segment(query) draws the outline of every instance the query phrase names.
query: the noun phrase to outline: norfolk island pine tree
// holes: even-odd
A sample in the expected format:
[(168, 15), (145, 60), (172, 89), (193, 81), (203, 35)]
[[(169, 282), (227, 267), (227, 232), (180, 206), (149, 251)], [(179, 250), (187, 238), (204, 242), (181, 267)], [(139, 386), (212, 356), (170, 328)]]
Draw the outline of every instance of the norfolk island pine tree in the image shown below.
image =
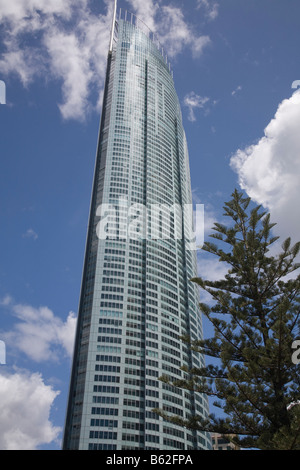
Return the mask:
[(203, 368), (184, 369), (187, 379), (174, 381), (167, 375), (159, 379), (173, 386), (198, 391), (216, 399), (214, 405), (222, 409), (225, 417), (210, 415), (207, 420), (197, 414), (184, 419), (178, 416), (171, 416), (160, 410), (155, 411), (167, 420), (191, 429), (220, 433), (228, 436), (235, 443), (244, 448), (268, 450), (300, 450), (300, 407), (297, 402), (300, 398), (300, 365), (292, 361), (293, 346), (299, 337), (300, 315), (299, 291), (300, 277), (296, 272), (300, 266), (296, 261), (300, 248), (300, 241), (292, 246), (290, 238), (284, 241), (278, 254), (272, 255), (270, 251), (279, 238), (271, 235), (274, 225), (270, 220), (270, 215), (259, 206), (249, 209), (253, 204), (250, 198), (235, 190), (230, 201), (223, 206), (230, 223), (226, 225), (215, 223), (211, 237), (217, 242), (205, 242), (203, 249), (229, 266), (227, 274), (220, 281), (210, 281), (199, 278), (191, 279), (213, 298), (212, 305), (200, 303), (201, 310), (212, 324), (214, 333), (211, 338), (191, 342), (188, 337), (182, 338), (191, 348), (217, 361), (218, 365), (209, 364)]

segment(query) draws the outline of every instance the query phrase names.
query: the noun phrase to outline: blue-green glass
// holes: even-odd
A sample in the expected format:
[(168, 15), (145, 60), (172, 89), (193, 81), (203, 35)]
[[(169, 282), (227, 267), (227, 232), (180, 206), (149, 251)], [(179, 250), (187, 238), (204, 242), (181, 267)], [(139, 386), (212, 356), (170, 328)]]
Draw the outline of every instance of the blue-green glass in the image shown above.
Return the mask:
[[(201, 318), (198, 306), (198, 293), (195, 285), (188, 280), (197, 274), (195, 251), (189, 249), (187, 227), (182, 221), (182, 214), (179, 210), (172, 215), (168, 210), (171, 206), (181, 207), (192, 202), (187, 146), (179, 104), (169, 66), (156, 43), (132, 22), (118, 20), (117, 39), (108, 58), (107, 77), (100, 130), (79, 310), (78, 323), (64, 440), (64, 449), (126, 450), (135, 449), (185, 450), (210, 448), (210, 437), (203, 433), (190, 431), (163, 421), (151, 410), (158, 408), (183, 417), (196, 413), (206, 416), (208, 412), (207, 400), (204, 396), (170, 386), (158, 380), (164, 374), (174, 380), (187, 377), (180, 366), (203, 366), (203, 358), (186, 347), (179, 337), (187, 334), (194, 338), (202, 338)], [(99, 239), (96, 229), (99, 222), (98, 208), (102, 204), (115, 205), (120, 224), (108, 239)], [(141, 238), (127, 236), (128, 208), (138, 204), (146, 210), (141, 219)], [(150, 209), (160, 204), (164, 205), (161, 214)], [(182, 227), (182, 237), (176, 239), (175, 235), (177, 226)], [(131, 228), (136, 228), (134, 219)], [(164, 225), (166, 219), (172, 223)]]

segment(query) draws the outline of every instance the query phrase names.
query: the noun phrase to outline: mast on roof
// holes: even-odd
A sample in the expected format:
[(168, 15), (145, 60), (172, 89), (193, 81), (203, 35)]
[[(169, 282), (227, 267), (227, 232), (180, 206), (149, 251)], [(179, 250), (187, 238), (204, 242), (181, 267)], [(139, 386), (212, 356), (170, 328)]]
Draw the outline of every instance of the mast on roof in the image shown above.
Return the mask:
[(114, 7), (112, 23), (111, 32), (110, 43), (109, 48), (109, 52), (112, 52), (113, 42), (115, 26), (116, 19), (117, 5), (117, 0), (114, 0)]

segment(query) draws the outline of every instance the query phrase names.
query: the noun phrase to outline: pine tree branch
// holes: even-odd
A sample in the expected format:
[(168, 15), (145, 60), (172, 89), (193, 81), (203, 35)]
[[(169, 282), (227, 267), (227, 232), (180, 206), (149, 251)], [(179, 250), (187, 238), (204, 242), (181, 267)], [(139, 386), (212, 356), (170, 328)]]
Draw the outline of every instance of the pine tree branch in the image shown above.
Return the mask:
[(294, 450), (294, 448), (298, 449), (299, 451), (299, 447), (296, 447), (296, 444), (300, 435), (300, 423), (297, 430), (295, 433), (294, 439), (293, 439), (291, 443), (290, 450)]
[(239, 409), (232, 404), (228, 405), (230, 404), (226, 404), (232, 408), (232, 410), (239, 419), (240, 423), (243, 423), (243, 427), (247, 429), (247, 432), (244, 428), (244, 430), (242, 433), (240, 428), (238, 431), (233, 433), (241, 435), (255, 436), (259, 435), (259, 431), (253, 426), (249, 424), (249, 420), (247, 420), (244, 414), (239, 412)]
[(245, 399), (247, 401), (251, 404), (254, 409), (255, 409), (262, 415), (264, 414), (265, 410), (257, 405), (257, 403), (253, 401), (249, 395), (249, 394), (246, 393), (244, 389), (241, 385), (239, 381), (234, 378), (234, 375), (230, 374), (229, 373), (230, 380), (235, 383), (236, 387), (237, 387), (241, 394)]
[(281, 259), (276, 270), (270, 280), (265, 289), (262, 293), (263, 296), (265, 296), (266, 292), (270, 290), (279, 280), (291, 272), (290, 269), (294, 262), (294, 256), (290, 259), (284, 270), (282, 272), (282, 268), (283, 262), (286, 260), (284, 259), (292, 254), (286, 250), (280, 256)]
[[(220, 360), (220, 367), (212, 368), (207, 367), (185, 370), (192, 380), (173, 381), (173, 385), (217, 398), (216, 406), (220, 406), (230, 418), (212, 422), (209, 426), (218, 432), (239, 434), (244, 446), (251, 447), (279, 449), (286, 444), (287, 448), (299, 446), (299, 437), (295, 438), (299, 431), (298, 422), (291, 419), (287, 414), (286, 405), (292, 397), (299, 398), (300, 374), (295, 366), (291, 366), (291, 353), (289, 349), (293, 339), (295, 327), (300, 325), (300, 276), (295, 280), (285, 281), (285, 277), (300, 267), (294, 260), (300, 249), (300, 242), (291, 248), (290, 238), (283, 243), (281, 255), (273, 256), (268, 255), (271, 246), (279, 237), (272, 237), (271, 231), (275, 224), (270, 224), (270, 215), (263, 211), (259, 207), (249, 210), (250, 198), (244, 198), (242, 193), (235, 190), (230, 201), (224, 205), (225, 215), (233, 222), (232, 226), (215, 223), (212, 237), (217, 242), (226, 244), (225, 248), (207, 241), (202, 249), (219, 258), (219, 262), (228, 263), (228, 273), (220, 281), (210, 281), (199, 278), (193, 280), (212, 297), (212, 306), (200, 304), (201, 311), (211, 323), (214, 329), (214, 336), (210, 339), (193, 342), (192, 349)], [(196, 429), (204, 425), (195, 419), (193, 423)]]

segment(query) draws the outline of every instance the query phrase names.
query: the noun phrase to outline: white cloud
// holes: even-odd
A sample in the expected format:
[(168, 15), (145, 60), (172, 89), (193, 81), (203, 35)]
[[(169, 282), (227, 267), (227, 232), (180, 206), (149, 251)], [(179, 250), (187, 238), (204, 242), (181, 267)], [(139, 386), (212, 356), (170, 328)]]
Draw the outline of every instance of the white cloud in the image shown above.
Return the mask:
[(131, 6), (137, 17), (144, 22), (147, 26), (152, 32), (156, 32), (157, 28), (155, 17), (159, 8), (158, 3), (154, 3), (153, 0), (128, 0), (128, 2)]
[(205, 104), (209, 101), (209, 97), (202, 97), (198, 95), (193, 91), (189, 93), (184, 97), (184, 106), (188, 108), (188, 119), (192, 122), (196, 121), (195, 110), (204, 108)]
[(258, 142), (244, 149), (240, 149), (231, 157), (231, 167), (237, 172), (240, 185), (255, 202), (262, 205), (270, 211), (272, 221), (278, 224), (273, 230), (284, 238), (291, 236), (294, 242), (299, 241), (300, 225), (299, 186), (300, 172), (300, 92), (296, 91), (290, 98), (281, 102), (274, 117), (266, 127), (263, 136)]
[(38, 234), (31, 228), (29, 229), (23, 234), (23, 238), (32, 238), (33, 240), (37, 240), (38, 238)]
[(48, 444), (58, 438), (61, 428), (53, 426), (49, 418), (52, 405), (59, 392), (54, 390), (51, 386), (45, 384), (40, 374), (31, 374), (23, 372), (17, 372), (11, 375), (0, 374), (0, 450), (35, 450), (40, 446), (44, 444)]
[(195, 34), (191, 26), (185, 21), (183, 11), (177, 7), (169, 6), (163, 6), (161, 10), (162, 14), (159, 25), (160, 38), (169, 56), (174, 57), (180, 53), (186, 47), (190, 47), (194, 57), (198, 57), (202, 54), (205, 47), (210, 44), (210, 40), (208, 36)]
[(47, 36), (44, 41), (47, 47), (52, 63), (52, 73), (63, 80), (62, 90), (63, 98), (63, 103), (59, 105), (62, 114), (65, 119), (73, 117), (79, 119), (84, 118), (88, 109), (89, 86), (92, 78), (89, 61), (84, 48), (82, 48), (78, 39), (74, 33), (66, 33), (58, 30)]
[(206, 16), (211, 20), (215, 20), (218, 15), (219, 5), (217, 2), (209, 0), (197, 0), (197, 2), (198, 8), (202, 7), (205, 9), (206, 13)]
[[(62, 101), (59, 108), (64, 119), (84, 120), (92, 108), (99, 110), (102, 100), (113, 5), (113, 1), (105, 0), (106, 12), (102, 14), (96, 14), (92, 12), (90, 0), (26, 0), (16, 0), (12, 1), (0, 0), (0, 18), (3, 29), (3, 52), (0, 58), (0, 67), (3, 74), (16, 74), (25, 86), (29, 86), (36, 78), (48, 80), (55, 79), (61, 81), (62, 91)], [(188, 47), (192, 50), (193, 55), (198, 57), (210, 41), (209, 37), (197, 34), (185, 20), (182, 9), (172, 6), (160, 6), (160, 0), (156, 3), (151, 0), (128, 0), (130, 5), (137, 15), (154, 32), (159, 33), (159, 38), (168, 56), (174, 57)], [(93, 105), (92, 92), (96, 93), (99, 98)]]
[(152, 31), (157, 34), (160, 42), (163, 46), (166, 54), (173, 58), (183, 51), (184, 47), (190, 47), (194, 57), (198, 57), (202, 54), (204, 49), (210, 42), (209, 36), (199, 35), (194, 31), (192, 27), (185, 19), (183, 9), (171, 5), (160, 5), (160, 0), (156, 3), (152, 0), (127, 0), (132, 7), (138, 18), (142, 20), (148, 27)]
[(209, 255), (204, 256), (200, 254), (198, 261), (198, 268), (199, 276), (206, 280), (213, 281), (223, 280), (225, 276), (230, 268), (228, 264), (224, 262), (220, 262), (218, 258), (212, 255), (210, 258)]
[(36, 70), (35, 61), (31, 51), (26, 48), (23, 50), (19, 50), (17, 45), (15, 45), (13, 41), (6, 40), (6, 45), (9, 50), (4, 55), (4, 59), (0, 60), (0, 66), (2, 74), (8, 74), (12, 73), (16, 74), (24, 86), (27, 87), (33, 79), (36, 74)]
[(10, 305), (13, 301), (12, 297), (10, 295), (6, 295), (3, 299), (0, 300), (0, 305), (5, 306), (6, 306)]
[[(224, 279), (230, 267), (226, 262), (220, 262), (217, 256), (211, 255), (200, 251), (197, 258), (198, 276), (205, 280), (212, 281), (212, 282)], [(204, 289), (200, 288), (200, 301), (207, 304), (212, 305), (215, 303), (212, 296), (207, 292)]]
[[(38, 77), (47, 80), (55, 78), (62, 82), (62, 102), (59, 106), (62, 116), (66, 119), (84, 119), (92, 106), (91, 102), (91, 92), (95, 91), (101, 94), (104, 83), (112, 10), (112, 2), (105, 0), (107, 11), (104, 15), (94, 15), (88, 6), (89, 0), (79, 0), (75, 3), (70, 0), (25, 0), (15, 0), (11, 2), (0, 0), (0, 16), (5, 32), (4, 51), (0, 60), (0, 66), (3, 74), (17, 74), (24, 86), (28, 86)], [(99, 101), (95, 105), (99, 109)]]
[(70, 357), (72, 356), (75, 333), (76, 321), (75, 314), (70, 312), (65, 322), (54, 314), (48, 307), (35, 308), (29, 305), (15, 304), (10, 296), (6, 296), (1, 303), (9, 307), (12, 313), (18, 320), (14, 325), (11, 331), (2, 334), (2, 337), (6, 344), (12, 348), (16, 349), (29, 357), (36, 362), (49, 361), (59, 361), (60, 357)]
[(45, 76), (50, 74), (50, 68), (47, 62), (47, 51), (44, 51), (38, 36), (46, 36), (56, 23), (69, 19), (71, 15), (71, 1), (53, 0), (16, 0), (8, 2), (5, 0), (0, 0), (0, 20), (4, 31), (3, 38), (3, 43), (4, 47), (0, 64), (2, 73), (7, 74), (13, 73), (19, 77), (24, 86), (28, 86), (36, 77)]
[[(80, 13), (80, 19), (71, 31), (61, 29), (58, 25), (50, 31), (44, 38), (44, 43), (50, 57), (52, 74), (56, 77), (62, 80), (62, 88), (63, 102), (59, 107), (62, 114), (65, 119), (76, 118), (74, 119), (84, 120), (89, 111), (96, 107), (98, 110), (101, 104), (102, 90), (104, 86), (110, 26), (111, 22), (111, 8), (109, 8), (107, 15), (95, 16), (88, 9), (84, 10)], [(99, 98), (93, 107), (91, 100), (91, 91), (95, 89)]]
[(238, 86), (237, 87), (237, 88), (232, 91), (231, 95), (233, 96), (237, 94), (238, 92), (242, 90), (242, 86), (240, 85)]
[(15, 0), (8, 2), (5, 0), (0, 0), (0, 17), (1, 21), (8, 19), (10, 20), (17, 21), (23, 20), (26, 17), (36, 14), (52, 14), (60, 15), (66, 17), (70, 17), (70, 10), (71, 4), (70, 0)]

